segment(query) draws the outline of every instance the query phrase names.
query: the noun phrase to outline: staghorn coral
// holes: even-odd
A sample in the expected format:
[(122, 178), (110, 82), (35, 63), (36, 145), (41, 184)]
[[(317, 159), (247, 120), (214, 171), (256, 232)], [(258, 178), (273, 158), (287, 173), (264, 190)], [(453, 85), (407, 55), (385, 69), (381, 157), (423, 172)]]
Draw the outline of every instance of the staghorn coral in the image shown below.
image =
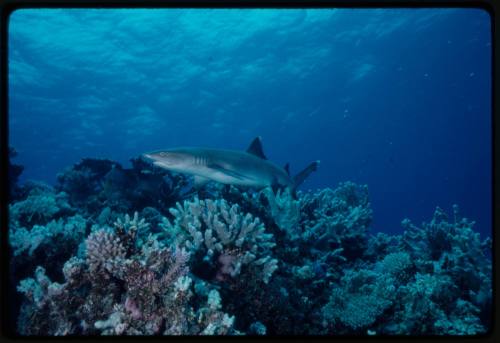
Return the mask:
[(266, 234), (264, 225), (250, 214), (243, 215), (236, 204), (231, 206), (224, 200), (200, 200), (196, 197), (193, 201), (184, 201), (182, 206), (179, 202), (176, 207), (169, 210), (174, 217), (173, 223), (165, 218), (164, 227), (175, 240), (177, 244), (184, 245), (193, 255), (201, 257), (192, 263), (217, 265), (216, 270), (212, 277), (219, 281), (223, 281), (228, 277), (234, 277), (240, 274), (241, 270), (250, 265), (258, 267), (261, 271), (261, 277), (264, 283), (268, 282), (273, 273), (277, 268), (277, 260), (271, 257), (271, 250), (275, 245), (272, 234)]
[[(446, 214), (438, 207), (431, 222), (420, 228), (413, 225), (406, 219), (403, 223), (407, 230), (402, 237), (396, 237), (397, 245), (383, 251), (389, 252), (384, 256), (380, 256), (375, 264), (364, 266), (379, 279), (391, 280), (387, 286), (391, 288), (392, 296), (386, 306), (379, 306), (383, 296), (371, 297), (369, 293), (360, 295), (358, 290), (354, 294), (346, 292), (346, 288), (364, 290), (376, 288), (377, 282), (366, 278), (355, 287), (347, 286), (357, 272), (347, 271), (340, 284), (333, 287), (329, 303), (322, 310), (327, 331), (345, 332), (346, 327), (352, 327), (353, 332), (362, 334), (365, 329), (377, 334), (436, 334), (473, 335), (485, 332), (490, 323), (487, 308), (491, 308), (491, 293), (485, 290), (491, 290), (491, 266), (484, 252), (489, 241), (480, 242), (478, 235), (471, 230), (473, 223), (459, 217), (458, 209), (455, 205), (453, 223), (448, 222)], [(380, 236), (383, 246), (387, 246), (387, 237)], [(383, 321), (381, 316), (382, 310), (384, 314)], [(364, 306), (356, 306), (363, 302)]]
[[(474, 222), (469, 221), (465, 218), (460, 218), (458, 206), (453, 205), (453, 221), (449, 223), (447, 214), (438, 206), (430, 223), (423, 223), (422, 229), (417, 227), (405, 218), (402, 224), (406, 230), (401, 241), (401, 248), (409, 252), (414, 259), (417, 267), (422, 272), (431, 272), (441, 275), (446, 275), (452, 278), (453, 282), (461, 291), (460, 295), (464, 300), (469, 301), (481, 308), (484, 312), (491, 302), (492, 274), (491, 261), (487, 251), (491, 251), (489, 239), (481, 241), (478, 233), (473, 231)], [(483, 318), (486, 325), (489, 318)]]
[(479, 309), (469, 302), (459, 298), (460, 291), (449, 276), (417, 273), (414, 281), (400, 288), (397, 292), (400, 303), (395, 312), (394, 316), (395, 324), (389, 326), (387, 333), (396, 334), (450, 334), (465, 335), (481, 333), (486, 330), (477, 316)]
[(441, 208), (437, 207), (434, 213), (432, 220), (428, 223), (423, 223), (421, 228), (413, 225), (409, 219), (404, 219), (401, 224), (405, 230), (401, 244), (402, 248), (408, 251), (415, 257), (427, 260), (438, 260), (444, 255), (450, 253), (470, 253), (470, 257), (473, 258), (472, 264), (479, 264), (484, 261), (490, 242), (488, 239), (482, 242), (480, 240), (479, 233), (473, 231), (473, 227), (476, 223), (460, 217), (458, 205), (453, 205), (453, 222), (448, 222), (448, 215)]
[(367, 248), (367, 240), (366, 235), (372, 219), (372, 211), (369, 203), (367, 186), (359, 186), (351, 182), (346, 182), (341, 184), (334, 190), (327, 188), (315, 193), (299, 193), (301, 204), (301, 224), (303, 228), (303, 240), (316, 249), (321, 251), (339, 248), (343, 248), (342, 255), (349, 259), (359, 258)]
[(399, 251), (398, 247), (400, 244), (401, 236), (397, 235), (389, 235), (382, 232), (379, 232), (374, 235), (370, 235), (367, 242), (367, 248), (364, 253), (363, 259), (372, 262), (382, 258), (388, 254)]

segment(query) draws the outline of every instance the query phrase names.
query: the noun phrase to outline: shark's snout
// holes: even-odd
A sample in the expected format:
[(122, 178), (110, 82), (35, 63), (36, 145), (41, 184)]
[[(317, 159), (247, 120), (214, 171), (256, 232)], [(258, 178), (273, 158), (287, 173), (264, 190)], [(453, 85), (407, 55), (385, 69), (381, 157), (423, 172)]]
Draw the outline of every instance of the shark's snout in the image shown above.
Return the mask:
[(146, 153), (142, 154), (142, 157), (147, 160), (154, 160), (154, 158), (152, 154), (150, 153)]
[(168, 169), (174, 170), (178, 168), (186, 167), (186, 165), (190, 160), (189, 156), (181, 152), (173, 151), (167, 151), (163, 150), (159, 151), (148, 152), (141, 155), (146, 161), (151, 162), (155, 165)]
[(141, 155), (141, 156), (143, 160), (156, 166), (162, 167), (166, 168), (168, 166), (167, 162), (169, 161), (164, 161), (158, 154), (153, 152), (148, 152), (150, 153), (145, 153)]

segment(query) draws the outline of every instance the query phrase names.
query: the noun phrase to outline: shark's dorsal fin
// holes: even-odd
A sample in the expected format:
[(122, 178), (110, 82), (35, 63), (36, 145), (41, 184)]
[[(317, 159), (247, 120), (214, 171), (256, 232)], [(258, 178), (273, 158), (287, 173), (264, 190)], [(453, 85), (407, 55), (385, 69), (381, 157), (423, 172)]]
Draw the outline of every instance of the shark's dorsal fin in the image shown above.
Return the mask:
[(290, 177), (289, 164), (290, 163), (286, 163), (284, 167), (284, 169), (287, 173)]
[(265, 155), (264, 154), (262, 146), (261, 137), (259, 136), (255, 138), (250, 145), (247, 150), (247, 152), (256, 156), (263, 159), (267, 159)]

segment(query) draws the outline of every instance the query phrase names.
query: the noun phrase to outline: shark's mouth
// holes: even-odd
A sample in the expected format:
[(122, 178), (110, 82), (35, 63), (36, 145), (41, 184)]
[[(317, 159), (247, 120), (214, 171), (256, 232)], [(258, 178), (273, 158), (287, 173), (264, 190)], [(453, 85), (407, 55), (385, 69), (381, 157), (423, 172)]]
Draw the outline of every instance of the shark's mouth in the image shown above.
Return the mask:
[(158, 161), (154, 161), (153, 164), (154, 165), (160, 167), (168, 168), (166, 167), (169, 167), (162, 162)]
[(144, 154), (142, 154), (141, 157), (146, 160), (149, 161), (154, 160), (154, 158), (152, 157), (153, 156), (147, 153)]

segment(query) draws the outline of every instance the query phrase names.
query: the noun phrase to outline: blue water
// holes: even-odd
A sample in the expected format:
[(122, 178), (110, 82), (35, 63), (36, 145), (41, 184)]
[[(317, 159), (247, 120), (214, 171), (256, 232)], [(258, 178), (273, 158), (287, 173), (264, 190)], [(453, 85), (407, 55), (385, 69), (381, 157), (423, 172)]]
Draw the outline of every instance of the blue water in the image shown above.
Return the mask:
[(261, 135), (268, 158), (282, 165), (290, 161), (292, 175), (314, 160), (321, 160), (320, 169), (306, 180), (300, 189), (333, 188), (340, 182), (349, 180), (368, 185), (374, 212), (373, 230), (399, 234), (401, 220), (408, 217), (416, 224), (430, 219), (437, 205), (450, 212), (452, 204), (458, 204), (463, 215), (476, 221), (476, 229), (484, 236), (491, 236), (492, 151), (491, 120), (491, 26), (488, 13), (478, 9), (433, 9), (243, 10), (92, 10), (84, 9), (50, 10), (32, 9), (13, 12), (9, 26), (9, 113), (10, 143), (18, 152), (15, 162), (26, 166), (21, 180), (34, 179), (54, 183), (58, 172), (85, 157), (109, 158), (127, 165), (129, 159), (147, 151), (176, 146), (196, 145), (244, 150), (254, 137)]

